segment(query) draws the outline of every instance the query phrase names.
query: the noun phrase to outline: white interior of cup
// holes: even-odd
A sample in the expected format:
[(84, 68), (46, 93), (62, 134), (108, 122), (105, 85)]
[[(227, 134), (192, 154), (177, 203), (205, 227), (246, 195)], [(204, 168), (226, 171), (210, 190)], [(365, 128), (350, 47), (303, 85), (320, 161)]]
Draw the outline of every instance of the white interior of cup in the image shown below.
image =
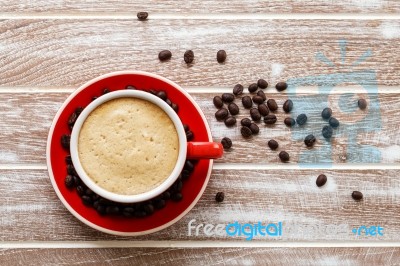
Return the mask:
[[(93, 191), (97, 194), (105, 198), (116, 202), (127, 203), (141, 202), (155, 197), (168, 189), (176, 180), (180, 174), (186, 160), (187, 146), (187, 141), (185, 131), (179, 117), (173, 109), (165, 102), (156, 96), (144, 91), (136, 90), (120, 90), (105, 94), (92, 102), (81, 113), (75, 123), (71, 134), (70, 149), (72, 161), (76, 171), (83, 182)], [(178, 135), (179, 145), (178, 159), (173, 170), (166, 180), (158, 186), (144, 193), (133, 195), (123, 195), (114, 193), (104, 189), (95, 183), (85, 172), (80, 162), (78, 150), (78, 141), (81, 128), (86, 119), (92, 111), (102, 104), (108, 101), (119, 98), (125, 98), (128, 97), (146, 100), (160, 107), (170, 118), (174, 124)]]

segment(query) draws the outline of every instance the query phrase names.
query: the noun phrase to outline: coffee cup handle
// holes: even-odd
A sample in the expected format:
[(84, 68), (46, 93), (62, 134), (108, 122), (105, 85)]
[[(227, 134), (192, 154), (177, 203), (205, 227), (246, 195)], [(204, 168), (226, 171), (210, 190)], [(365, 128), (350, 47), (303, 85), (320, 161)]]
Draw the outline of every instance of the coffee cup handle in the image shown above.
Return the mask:
[(190, 159), (214, 159), (222, 157), (223, 153), (223, 148), (222, 144), (214, 142), (188, 142), (187, 145), (187, 158)]

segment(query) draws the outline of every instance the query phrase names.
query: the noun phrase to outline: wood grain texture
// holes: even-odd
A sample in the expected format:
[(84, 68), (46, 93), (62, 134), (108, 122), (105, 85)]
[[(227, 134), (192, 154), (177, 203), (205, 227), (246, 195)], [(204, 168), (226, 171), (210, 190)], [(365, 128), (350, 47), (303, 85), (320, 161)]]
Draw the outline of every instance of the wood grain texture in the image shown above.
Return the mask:
[[(227, 128), (224, 123), (216, 120), (215, 115), (216, 109), (212, 103), (212, 98), (221, 93), (193, 93), (192, 95), (204, 112), (210, 126), (214, 140), (219, 141), (224, 137), (232, 138), (233, 148), (225, 152), (224, 157), (216, 162), (272, 164), (280, 163), (278, 156), (280, 150), (286, 150), (291, 156), (291, 163), (300, 163), (306, 165), (313, 163), (396, 163), (400, 162), (399, 152), (400, 148), (400, 129), (397, 123), (390, 123), (390, 117), (396, 116), (400, 109), (400, 94), (394, 93), (361, 93), (353, 95), (348, 93), (320, 94), (289, 94), (272, 92), (268, 89), (267, 98), (275, 98), (280, 107), (276, 113), (278, 121), (274, 127), (266, 126), (263, 122), (259, 123), (261, 133), (249, 139), (243, 138), (240, 133), (240, 120), (245, 117), (249, 117), (249, 111), (242, 108), (237, 118), (237, 125), (232, 128)], [(46, 142), (51, 123), (58, 109), (68, 96), (68, 93), (2, 93), (0, 98), (1, 114), (0, 126), (2, 130), (0, 137), (0, 164), (45, 164)], [(341, 126), (335, 130), (333, 138), (329, 141), (324, 139), (321, 132), (322, 126), (329, 124), (320, 117), (321, 110), (327, 106), (331, 106), (335, 115), (341, 122)], [(307, 124), (303, 127), (295, 127), (290, 129), (283, 124), (284, 118), (290, 116), (295, 117), (302, 112), (306, 113), (309, 118)], [(303, 141), (304, 137), (312, 132), (318, 140), (313, 149), (307, 149)], [(295, 106), (291, 114), (285, 114), (282, 109), (282, 104), (288, 98), (292, 99)], [(357, 100), (361, 96), (368, 100), (369, 106), (366, 111), (359, 110), (357, 106)], [(278, 151), (271, 151), (266, 144), (271, 139), (276, 139), (280, 145)], [(235, 102), (242, 107), (239, 97)], [(352, 90), (343, 88), (348, 92)]]
[(0, 263), (3, 265), (58, 265), (62, 264), (71, 265), (189, 265), (259, 265), (262, 263), (264, 265), (317, 265), (321, 266), (342, 265), (398, 265), (400, 262), (400, 248), (373, 248), (223, 248), (217, 249), (213, 248), (191, 249), (161, 248), (144, 248), (138, 249), (129, 248), (117, 249), (113, 248), (109, 249), (4, 249), (0, 250)]
[[(76, 87), (95, 77), (112, 71), (132, 69), (143, 70), (160, 74), (184, 86), (204, 86), (231, 87), (239, 82), (246, 86), (262, 77), (274, 85), (277, 81), (302, 77), (310, 77), (308, 82), (328, 85), (332, 85), (332, 78), (323, 74), (351, 73), (353, 81), (365, 80), (365, 84), (400, 85), (400, 56), (397, 50), (400, 34), (398, 21), (384, 20), (266, 20), (262, 21), (248, 20), (235, 21), (217, 20), (157, 20), (144, 22), (132, 20), (3, 20), (0, 23), (0, 47), (2, 52), (0, 70), (0, 86)], [(183, 62), (183, 52), (188, 49), (193, 49), (195, 56), (195, 63), (190, 68)], [(168, 48), (173, 54), (171, 61), (162, 63), (157, 58), (158, 52)], [(216, 52), (221, 49), (226, 49), (228, 57), (224, 65), (216, 62)], [(346, 57), (342, 63), (339, 40), (347, 40)], [(331, 66), (316, 59), (317, 54), (321, 60), (322, 53), (332, 62)], [(367, 52), (372, 55), (357, 65), (357, 61)], [(365, 78), (365, 73), (376, 73), (376, 79)]]
[[(327, 184), (319, 189), (314, 183), (320, 171), (312, 170), (214, 170), (207, 188), (201, 199), (191, 211), (177, 223), (169, 228), (150, 235), (130, 238), (107, 235), (90, 228), (82, 223), (68, 212), (56, 195), (45, 170), (0, 170), (0, 211), (2, 215), (0, 222), (2, 230), (0, 241), (80, 241), (103, 240), (224, 240), (246, 241), (246, 236), (208, 235), (200, 227), (197, 236), (195, 228), (201, 224), (227, 224), (235, 222), (256, 224), (260, 221), (264, 224), (283, 222), (282, 237), (255, 236), (253, 241), (396, 241), (400, 238), (400, 228), (398, 207), (400, 203), (400, 178), (396, 170), (325, 170), (328, 180)], [(383, 236), (375, 236), (355, 235), (351, 230), (363, 225), (368, 226), (380, 226), (384, 228)], [(350, 195), (355, 189), (364, 193), (364, 199), (359, 202), (353, 200)], [(225, 192), (225, 200), (222, 204), (215, 201), (215, 194), (220, 191)], [(194, 228), (189, 236), (188, 224), (192, 219)]]
[(70, 0), (62, 1), (57, 1), (53, 0), (47, 1), (42, 0), (38, 1), (18, 0), (12, 1), (0, 0), (0, 12), (8, 14), (54, 13), (59, 12), (63, 14), (74, 13), (81, 13), (85, 14), (96, 13), (110, 13), (135, 14), (140, 11), (147, 11), (151, 13), (199, 13), (203, 14), (214, 13), (321, 13), (333, 13), (337, 12), (346, 13), (377, 13), (381, 12), (386, 13), (392, 13), (399, 12), (400, 8), (399, 2), (395, 0), (353, 1), (349, 1), (341, 0), (337, 1), (321, 0), (314, 1), (308, 0), (300, 0), (284, 1), (276, 0), (268, 1), (264, 0), (256, 1), (243, 1), (235, 0), (227, 2), (215, 1), (208, 0), (204, 1), (175, 1), (171, 0), (163, 1), (148, 1), (142, 0), (131, 2), (123, 2), (116, 0), (107, 0), (100, 3), (94, 0), (86, 1), (74, 1)]

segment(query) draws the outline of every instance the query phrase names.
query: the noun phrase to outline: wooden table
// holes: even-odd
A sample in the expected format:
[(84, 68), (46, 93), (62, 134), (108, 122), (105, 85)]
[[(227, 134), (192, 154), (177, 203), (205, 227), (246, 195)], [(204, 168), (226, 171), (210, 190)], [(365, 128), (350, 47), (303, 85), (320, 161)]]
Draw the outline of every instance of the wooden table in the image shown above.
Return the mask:
[[(300, 0), (286, 1), (171, 1), (88, 1), (0, 0), (0, 117), (0, 155), (1, 265), (76, 264), (144, 265), (148, 264), (249, 265), (263, 264), (288, 265), (357, 265), (400, 264), (400, 179), (399, 175), (400, 149), (400, 130), (397, 116), (400, 109), (400, 2), (395, 0), (353, 1)], [(206, 116), (216, 142), (226, 136), (234, 140), (233, 148), (215, 163), (210, 182), (202, 198), (192, 210), (176, 224), (157, 233), (139, 237), (119, 237), (100, 233), (81, 223), (67, 211), (55, 194), (48, 177), (45, 150), (48, 131), (57, 110), (72, 91), (88, 80), (105, 73), (126, 69), (141, 70), (157, 73), (179, 83), (196, 99)], [(332, 106), (334, 113), (342, 123), (336, 137), (329, 143), (320, 138), (313, 150), (306, 150), (300, 136), (306, 131), (289, 130), (281, 122), (286, 115), (280, 109), (277, 113), (279, 123), (271, 128), (262, 125), (260, 134), (248, 140), (241, 137), (239, 127), (228, 129), (214, 118), (213, 96), (230, 91), (237, 82), (247, 86), (262, 76), (272, 85), (266, 90), (267, 98), (275, 98), (280, 106), (285, 99), (294, 97), (299, 105), (295, 112), (303, 111), (310, 115), (309, 129), (320, 135), (321, 122), (318, 116), (323, 104)], [(242, 236), (188, 236), (188, 223), (195, 218), (195, 224), (226, 224), (234, 221), (254, 223), (261, 221), (295, 223), (303, 228), (279, 237), (260, 237), (247, 242)], [(280, 163), (276, 153), (268, 149), (267, 140), (275, 138), (292, 156), (289, 164)], [(383, 226), (384, 235), (356, 235), (350, 230), (364, 226)], [(167, 48), (173, 52), (172, 61), (161, 63), (157, 58), (158, 52)], [(188, 48), (195, 52), (195, 63), (189, 68), (183, 61), (183, 54)], [(352, 106), (359, 97), (364, 97), (370, 102), (369, 109), (363, 112)], [(215, 57), (218, 49), (226, 49), (228, 56), (226, 64), (217, 64)], [(278, 93), (273, 85), (282, 80), (290, 82), (289, 92)], [(316, 188), (315, 179), (322, 172), (328, 176), (327, 186)], [(350, 197), (353, 190), (364, 192), (364, 200), (358, 203)], [(227, 199), (221, 204), (215, 202), (215, 193), (224, 190)], [(135, 14), (140, 11), (149, 11), (148, 21), (138, 21)], [(332, 228), (343, 224), (347, 232), (333, 233)], [(237, 119), (249, 116), (243, 110)]]

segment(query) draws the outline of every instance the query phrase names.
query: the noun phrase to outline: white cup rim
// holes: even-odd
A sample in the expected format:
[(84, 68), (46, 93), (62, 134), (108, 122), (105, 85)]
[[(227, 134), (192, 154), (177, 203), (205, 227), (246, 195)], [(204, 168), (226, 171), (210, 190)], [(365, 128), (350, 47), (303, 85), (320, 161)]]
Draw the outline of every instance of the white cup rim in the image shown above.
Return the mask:
[[(139, 90), (120, 90), (116, 91), (113, 91), (101, 96), (89, 104), (78, 117), (73, 127), (71, 135), (70, 148), (71, 158), (76, 171), (80, 178), (85, 184), (89, 188), (98, 195), (104, 198), (115, 202), (124, 203), (133, 203), (145, 201), (155, 197), (159, 195), (165, 191), (176, 181), (182, 170), (186, 159), (187, 151), (187, 141), (185, 131), (182, 123), (176, 112), (164, 101), (158, 97), (150, 93)], [(140, 194), (132, 195), (124, 195), (111, 192), (99, 186), (87, 175), (82, 166), (79, 159), (78, 146), (79, 133), (85, 120), (92, 111), (102, 104), (108, 101), (119, 98), (127, 98), (125, 97), (136, 98), (146, 100), (160, 107), (171, 119), (177, 131), (179, 143), (178, 156), (174, 169), (168, 177), (158, 186), (150, 190)]]

